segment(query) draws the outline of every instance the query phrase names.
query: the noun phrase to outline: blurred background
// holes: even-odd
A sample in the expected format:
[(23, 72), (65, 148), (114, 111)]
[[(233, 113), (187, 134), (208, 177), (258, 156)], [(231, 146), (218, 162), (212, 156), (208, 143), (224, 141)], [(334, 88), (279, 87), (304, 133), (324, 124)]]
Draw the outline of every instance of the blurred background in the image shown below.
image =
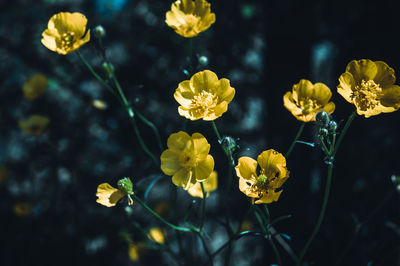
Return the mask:
[[(130, 102), (157, 126), (165, 144), (169, 135), (182, 129), (185, 118), (179, 116), (173, 94), (179, 82), (187, 79), (189, 40), (178, 35), (165, 24), (165, 15), (173, 1), (121, 0), (17, 0), (0, 2), (0, 240), (0, 265), (8, 265), (201, 265), (207, 262), (197, 238), (164, 229), (165, 238), (176, 257), (149, 241), (141, 231), (162, 226), (135, 202), (132, 209), (125, 209), (126, 201), (109, 209), (96, 203), (97, 184), (107, 182), (114, 186), (119, 179), (128, 176), (132, 178), (136, 193), (168, 220), (178, 223), (191, 210), (191, 222), (196, 223), (201, 201), (173, 185), (169, 177), (163, 176), (140, 147), (126, 113), (113, 96), (93, 78), (74, 53), (62, 57), (41, 45), (41, 34), (53, 14), (63, 11), (84, 13), (88, 20), (88, 29), (101, 24), (108, 33), (103, 40), (107, 58), (115, 67), (117, 76)], [(341, 126), (355, 108), (335, 92), (339, 77), (351, 60), (365, 58), (384, 61), (399, 74), (398, 10), (392, 1), (294, 1), (233, 1), (210, 1), (217, 20), (208, 30), (193, 39), (194, 63), (196, 70), (211, 69), (221, 78), (228, 78), (237, 92), (227, 112), (216, 121), (221, 134), (240, 139), (235, 159), (244, 155), (254, 157), (270, 147), (285, 154), (301, 125), (283, 105), (282, 96), (303, 78), (327, 84), (332, 89), (336, 109), (332, 116)], [(308, 265), (400, 265), (400, 198), (391, 180), (391, 175), (400, 175), (399, 158), (400, 143), (398, 130), (400, 111), (367, 118), (356, 116), (336, 157), (331, 194), (325, 220), (305, 259)], [(320, 148), (298, 144), (286, 162), (291, 173), (279, 201), (269, 205), (271, 217), (293, 216), (274, 225), (296, 253), (301, 250), (315, 225), (321, 206), (327, 168)], [(250, 201), (235, 187), (229, 196), (214, 191), (207, 201), (207, 216), (205, 225), (211, 250), (215, 251), (229, 238), (221, 222), (221, 213), (228, 213), (236, 227), (247, 210)], [(215, 258), (216, 265), (269, 265), (275, 262), (273, 253), (267, 242), (255, 237), (243, 237), (232, 246), (230, 261), (226, 262), (226, 251)], [(223, 190), (227, 182), (227, 162), (209, 123), (198, 121), (188, 123), (188, 133), (201, 132), (209, 140), (219, 176), (219, 189)], [(79, 50), (99, 73), (103, 62), (93, 36), (91, 41)], [(40, 115), (49, 119), (46, 129), (23, 130), (30, 115)], [(138, 123), (146, 142), (155, 154), (160, 154), (152, 133), (143, 123)], [(35, 100), (25, 98), (23, 88), (28, 86), (41, 86), (45, 93)], [(314, 123), (308, 123), (300, 140), (315, 142), (316, 130)], [(253, 216), (247, 216), (245, 229), (260, 230)], [(278, 245), (285, 266), (294, 264), (286, 252)], [(184, 252), (177, 253), (179, 237), (184, 242)], [(94, 105), (94, 100), (102, 100), (103, 106)], [(152, 183), (152, 189), (143, 194)], [(361, 223), (361, 230), (354, 234)]]

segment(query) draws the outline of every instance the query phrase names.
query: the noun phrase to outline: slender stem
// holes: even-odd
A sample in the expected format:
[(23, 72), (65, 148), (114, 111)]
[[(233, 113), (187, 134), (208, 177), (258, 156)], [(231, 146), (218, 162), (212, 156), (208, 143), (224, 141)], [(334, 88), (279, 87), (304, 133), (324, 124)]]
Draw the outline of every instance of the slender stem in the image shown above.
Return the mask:
[(300, 136), (305, 126), (305, 124), (303, 121), (295, 137), (284, 157), (287, 159), (289, 155), (290, 155)]
[(203, 196), (202, 203), (202, 212), (201, 216), (200, 225), (199, 227), (200, 231), (202, 230), (204, 222), (206, 206), (206, 191), (205, 193), (203, 182), (200, 182), (202, 192)]
[(191, 232), (192, 230), (188, 228), (184, 227), (177, 226), (172, 224), (168, 222), (156, 213), (145, 203), (139, 198), (134, 194), (130, 195), (143, 207), (149, 212), (156, 218), (168, 226), (176, 230), (184, 232)]
[(328, 201), (332, 178), (333, 168), (333, 164), (329, 164), (328, 167), (328, 172), (326, 184), (325, 189), (324, 197), (319, 217), (317, 221), (317, 223), (310, 237), (306, 243), (299, 256), (299, 259), (297, 265), (301, 265), (302, 260), (304, 257), (308, 249), (319, 230), (323, 220), (325, 213)]
[(112, 87), (102, 78), (97, 73), (90, 65), (81, 54), (79, 51), (75, 51), (82, 62), (89, 70), (95, 78), (107, 88), (112, 94), (118, 98), (116, 93)]
[(201, 241), (203, 245), (203, 247), (208, 258), (209, 258), (208, 263), (209, 261), (210, 265), (213, 265), (213, 259), (209, 249), (204, 238), (201, 233), (202, 232), (197, 232), (198, 235), (201, 240)]
[(135, 108), (133, 108), (135, 113), (145, 124), (151, 128), (156, 136), (159, 147), (162, 152), (164, 149), (164, 147), (158, 130), (154, 124), (146, 118)]
[(337, 140), (333, 154), (333, 156), (335, 156), (338, 149), (349, 127), (356, 115), (357, 114), (355, 110), (349, 117), (343, 129), (342, 130), (338, 140)]
[(268, 209), (267, 204), (263, 204), (264, 206), (265, 216), (265, 220), (267, 224), (267, 238), (275, 254), (278, 265), (281, 265), (282, 263), (280, 254), (272, 238), (271, 232), (270, 229), (270, 214)]
[(221, 136), (220, 135), (218, 130), (214, 121), (211, 121), (212, 126), (215, 133), (217, 137), (219, 143), (221, 144), (222, 140)]
[(214, 121), (211, 121), (212, 126), (215, 133), (217, 137), (218, 141), (222, 148), (229, 161), (232, 168), (235, 168), (235, 163), (230, 150), (226, 150), (223, 146), (223, 141), (220, 134)]

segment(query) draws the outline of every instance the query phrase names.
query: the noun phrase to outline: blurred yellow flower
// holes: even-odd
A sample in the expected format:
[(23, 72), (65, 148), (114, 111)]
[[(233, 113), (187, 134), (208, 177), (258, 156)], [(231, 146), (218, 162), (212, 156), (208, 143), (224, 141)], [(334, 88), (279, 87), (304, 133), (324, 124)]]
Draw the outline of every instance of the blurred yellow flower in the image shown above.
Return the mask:
[(108, 106), (106, 102), (98, 99), (94, 99), (92, 102), (92, 106), (100, 110), (103, 110), (107, 109)]
[(359, 115), (363, 115), (367, 118), (382, 113), (386, 113), (395, 111), (400, 108), (400, 86), (394, 85), (395, 81), (395, 77), (394, 70), (388, 66), (384, 61), (372, 61), (368, 59), (362, 59), (360, 60), (354, 60), (349, 63), (346, 68), (346, 72), (341, 75), (339, 79), (340, 83), (337, 88), (339, 94), (340, 94), (350, 103), (354, 104)]
[(165, 231), (163, 229), (155, 227), (156, 228), (151, 228), (148, 234), (148, 238), (154, 241), (159, 244), (164, 244), (165, 242)]
[(48, 79), (43, 75), (41, 74), (37, 74), (32, 76), (29, 80), (24, 83), (23, 88), (24, 97), (30, 100), (35, 99), (39, 97), (44, 93), (46, 89), (48, 84)]
[(6, 182), (8, 180), (9, 176), (9, 172), (7, 168), (3, 166), (0, 166), (0, 184), (2, 184)]
[(26, 119), (19, 120), (18, 124), (20, 128), (26, 132), (28, 134), (36, 136), (42, 134), (46, 129), (50, 121), (47, 117), (35, 114), (30, 116)]
[[(278, 200), (282, 190), (275, 191), (280, 188), (289, 177), (289, 172), (286, 167), (286, 160), (284, 156), (273, 149), (269, 149), (261, 153), (256, 160), (249, 157), (243, 157), (239, 158), (236, 168), (236, 172), (239, 178), (239, 188), (243, 193), (252, 198), (252, 202), (257, 204), (266, 203), (271, 203)], [(260, 168), (259, 174), (257, 174), (257, 160)], [(259, 200), (255, 201), (256, 197)]]
[(87, 21), (86, 17), (82, 14), (77, 12), (73, 13), (65, 12), (61, 12), (56, 14), (51, 17), (48, 23), (48, 27), (42, 34), (42, 44), (49, 49), (60, 54), (65, 55), (75, 51), (90, 40), (90, 31), (86, 31), (86, 27)]
[(181, 130), (180, 132), (171, 134), (168, 139), (167, 143), (168, 149), (161, 154), (161, 170), (167, 175), (172, 176), (172, 182), (177, 186), (182, 186), (186, 191), (197, 182), (206, 180), (210, 175), (214, 168), (214, 159), (209, 153), (210, 149), (210, 145), (202, 134), (198, 133), (195, 133), (191, 136)]
[(219, 117), (225, 112), (227, 111), (228, 105), (232, 100), (235, 94), (235, 89), (231, 87), (228, 79), (223, 78), (219, 80), (217, 76), (214, 72), (207, 70), (196, 73), (192, 76), (190, 80), (186, 80), (180, 83), (173, 96), (180, 105), (178, 111), (180, 115), (192, 120), (202, 119), (208, 121), (214, 120)]
[(203, 198), (203, 194), (200, 183), (203, 183), (204, 190), (206, 193), (206, 197), (208, 197), (210, 193), (211, 192), (217, 189), (218, 183), (218, 176), (216, 171), (213, 171), (209, 177), (204, 181), (200, 182), (198, 182), (192, 186), (188, 189), (188, 193), (193, 197), (196, 197)]
[(298, 83), (293, 85), (292, 90), (286, 93), (283, 97), (283, 102), (285, 107), (299, 120), (305, 122), (315, 121), (315, 116), (317, 112), (324, 111), (328, 113), (328, 114), (332, 114), (335, 109), (335, 104), (329, 101), (332, 95), (331, 91), (324, 83), (318, 83), (312, 84), (309, 80), (303, 79)]
[(32, 207), (30, 202), (20, 202), (15, 204), (14, 203), (13, 210), (14, 214), (18, 216), (24, 217), (25, 216), (29, 216), (32, 212)]
[(143, 256), (146, 250), (146, 246), (144, 242), (140, 241), (139, 242), (131, 244), (129, 244), (128, 250), (128, 254), (130, 259), (135, 262), (139, 261), (141, 256)]
[(165, 21), (169, 27), (173, 28), (175, 32), (184, 37), (189, 38), (196, 36), (200, 33), (208, 29), (215, 21), (215, 14), (211, 12), (210, 4), (205, 0), (179, 0), (174, 2), (171, 6), (171, 10), (166, 13), (166, 19)]
[(107, 207), (111, 207), (116, 205), (119, 200), (127, 194), (118, 189), (111, 186), (111, 185), (107, 183), (103, 183), (98, 186), (96, 195), (98, 198), (96, 202)]

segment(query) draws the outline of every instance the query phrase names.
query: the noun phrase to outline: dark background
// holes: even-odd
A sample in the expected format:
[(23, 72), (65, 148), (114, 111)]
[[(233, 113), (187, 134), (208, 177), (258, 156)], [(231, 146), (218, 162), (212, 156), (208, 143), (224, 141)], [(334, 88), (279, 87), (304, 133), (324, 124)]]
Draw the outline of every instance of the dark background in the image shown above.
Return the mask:
[[(88, 72), (75, 54), (62, 56), (48, 50), (40, 43), (41, 35), (52, 15), (61, 11), (80, 12), (87, 16), (89, 29), (101, 23), (108, 33), (104, 40), (108, 60), (114, 64), (117, 75), (131, 103), (157, 125), (165, 144), (169, 135), (182, 129), (184, 119), (178, 115), (173, 93), (179, 83), (187, 78), (183, 72), (187, 68), (188, 40), (178, 35), (164, 23), (164, 19), (172, 1), (52, 0), (30, 1), (26, 0), (1, 1), (0, 6), (0, 164), (9, 170), (9, 179), (0, 186), (0, 265), (128, 265), (127, 244), (120, 232), (126, 232), (136, 242), (143, 238), (132, 225), (133, 220), (146, 229), (159, 224), (135, 203), (131, 216), (124, 211), (124, 203), (110, 209), (95, 203), (96, 185), (107, 181), (115, 187), (118, 179), (129, 175), (137, 183), (135, 190), (141, 198), (145, 189), (160, 172), (142, 151), (130, 125), (128, 117), (119, 104)], [(341, 124), (355, 108), (336, 93), (338, 78), (351, 60), (365, 58), (384, 61), (396, 71), (400, 71), (398, 4), (392, 1), (212, 1), (212, 10), (216, 15), (216, 23), (208, 30), (193, 39), (196, 70), (209, 69), (230, 80), (237, 93), (226, 114), (216, 120), (220, 133), (240, 139), (240, 149), (236, 156), (248, 155), (254, 158), (264, 150), (272, 148), (285, 154), (301, 124), (282, 105), (283, 94), (302, 78), (325, 83), (331, 88), (336, 108), (332, 118)], [(400, 265), (400, 220), (399, 193), (395, 193), (390, 177), (399, 173), (399, 112), (367, 118), (356, 116), (337, 155), (329, 204), (323, 225), (306, 256), (309, 265)], [(281, 222), (274, 227), (291, 238), (288, 242), (296, 252), (300, 251), (315, 225), (322, 201), (326, 168), (320, 148), (298, 145), (286, 163), (291, 173), (279, 201), (269, 205), (273, 219), (290, 213), (293, 217)], [(221, 211), (229, 213), (234, 221), (238, 221), (248, 207), (248, 200), (235, 186), (230, 195), (217, 192), (210, 197), (206, 224), (212, 249), (216, 250), (226, 239), (225, 231), (218, 221)], [(276, 262), (267, 241), (250, 237), (237, 241), (232, 254), (231, 265), (269, 265)], [(197, 121), (188, 124), (188, 133), (202, 132), (209, 140), (219, 176), (219, 190), (224, 191), (227, 163), (208, 122)], [(18, 127), (18, 120), (37, 112), (52, 120), (45, 134), (35, 137), (29, 136)], [(43, 73), (49, 80), (48, 89), (40, 99), (30, 101), (23, 98), (22, 85), (36, 73)], [(147, 200), (151, 207), (162, 201), (173, 202), (175, 190), (168, 176), (157, 182)], [(177, 190), (179, 202), (168, 219), (181, 221), (187, 209), (193, 204), (195, 221), (200, 201), (189, 197), (183, 190)], [(188, 236), (183, 264), (200, 264), (205, 261), (205, 253), (194, 248), (201, 245)], [(149, 250), (138, 263), (144, 265), (177, 265), (165, 252)], [(93, 35), (90, 42), (79, 50), (99, 72), (102, 61)], [(22, 217), (13, 213), (13, 206), (20, 202), (31, 202), (32, 214)], [(150, 130), (141, 123), (140, 128), (153, 152), (160, 154)], [(313, 142), (315, 138), (315, 125), (308, 123), (300, 140)], [(106, 110), (95, 109), (90, 104), (93, 99), (102, 99), (109, 105)], [(366, 221), (348, 251), (343, 252), (354, 235), (356, 225)], [(197, 64), (197, 56), (207, 56), (209, 63), (207, 67)], [(283, 249), (279, 248), (285, 266), (293, 264)], [(167, 237), (173, 245), (176, 241), (174, 232), (167, 230)], [(249, 216), (255, 231), (259, 230), (253, 217)]]

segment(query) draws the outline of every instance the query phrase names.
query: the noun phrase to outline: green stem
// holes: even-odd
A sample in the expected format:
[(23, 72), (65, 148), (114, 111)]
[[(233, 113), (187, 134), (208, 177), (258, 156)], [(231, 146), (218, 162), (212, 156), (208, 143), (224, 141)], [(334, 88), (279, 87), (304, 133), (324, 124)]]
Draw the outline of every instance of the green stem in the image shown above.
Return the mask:
[(199, 227), (200, 231), (202, 230), (204, 222), (206, 206), (206, 191), (205, 193), (203, 182), (200, 182), (201, 188), (203, 194), (202, 205), (202, 212), (201, 216), (200, 225)]
[(215, 133), (217, 137), (219, 143), (224, 152), (228, 159), (232, 168), (235, 168), (235, 163), (231, 153), (231, 151), (227, 150), (223, 147), (223, 141), (220, 134), (214, 121), (211, 121), (212, 126)]
[(156, 213), (145, 203), (139, 198), (134, 194), (130, 195), (143, 207), (149, 212), (156, 218), (168, 226), (176, 230), (184, 232), (191, 232), (192, 230), (188, 228), (177, 226), (172, 224), (168, 222)]
[(146, 118), (135, 108), (134, 107), (134, 111), (137, 115), (145, 124), (151, 128), (156, 136), (159, 147), (161, 151), (165, 150), (158, 130), (154, 124)]
[(338, 140), (337, 141), (335, 145), (335, 148), (333, 153), (333, 157), (335, 156), (338, 149), (348, 129), (356, 115), (357, 114), (355, 110), (349, 117), (343, 129), (342, 130)]
[(301, 265), (301, 263), (308, 249), (319, 230), (323, 220), (325, 213), (328, 201), (332, 178), (333, 168), (333, 164), (329, 164), (328, 167), (328, 172), (326, 184), (325, 189), (324, 197), (319, 217), (317, 221), (317, 223), (310, 237), (306, 243), (299, 256), (299, 259), (297, 265)]
[(217, 137), (219, 143), (221, 144), (222, 140), (221, 136), (220, 135), (218, 130), (214, 121), (211, 121), (212, 126), (215, 133)]
[(135, 133), (141, 147), (144, 151), (153, 161), (156, 165), (158, 165), (158, 161), (155, 156), (151, 153), (147, 146), (144, 142), (143, 138), (142, 138), (135, 119), (135, 114), (133, 109), (130, 105), (118, 81), (115, 76), (116, 75), (112, 75), (112, 79), (122, 100), (124, 107), (128, 114), (131, 122), (133, 126)]
[(303, 121), (295, 137), (284, 157), (287, 159), (289, 155), (290, 155), (300, 136), (305, 126), (305, 124)]

